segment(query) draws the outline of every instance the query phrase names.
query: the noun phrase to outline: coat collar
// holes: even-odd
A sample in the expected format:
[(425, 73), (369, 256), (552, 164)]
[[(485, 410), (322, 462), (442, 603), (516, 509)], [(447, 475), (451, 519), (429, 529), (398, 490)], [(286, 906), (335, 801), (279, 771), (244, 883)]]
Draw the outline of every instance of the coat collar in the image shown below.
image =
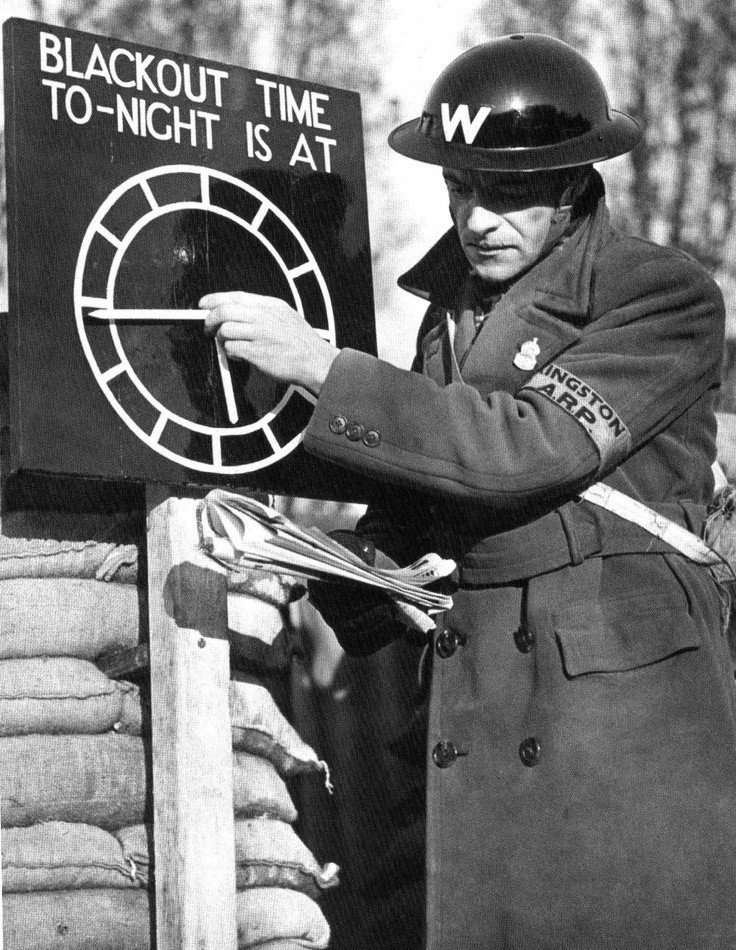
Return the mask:
[[(590, 304), (592, 273), (595, 254), (610, 227), (602, 180), (597, 172), (593, 172), (591, 187), (583, 198), (575, 227), (556, 244), (547, 255), (516, 281), (507, 294), (517, 299), (523, 298), (549, 315), (577, 325), (585, 323)], [(445, 310), (455, 310), (468, 272), (468, 265), (456, 231), (449, 229), (419, 262), (398, 279), (400, 287)]]
[(443, 309), (451, 309), (455, 306), (468, 273), (468, 263), (456, 231), (452, 226), (419, 262), (398, 279), (399, 287)]

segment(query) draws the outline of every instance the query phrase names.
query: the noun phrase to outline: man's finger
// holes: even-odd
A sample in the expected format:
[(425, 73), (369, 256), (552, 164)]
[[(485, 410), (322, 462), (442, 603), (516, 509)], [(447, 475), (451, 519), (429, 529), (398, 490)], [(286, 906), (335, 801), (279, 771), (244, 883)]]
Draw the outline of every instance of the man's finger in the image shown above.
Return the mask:
[(221, 323), (216, 335), (224, 342), (231, 340), (253, 340), (256, 335), (256, 328), (251, 322), (233, 321), (228, 321)]
[(226, 291), (224, 292), (216, 292), (205, 295), (199, 300), (198, 307), (205, 309), (211, 309), (226, 304), (239, 302), (243, 297), (252, 295), (247, 295), (241, 291)]
[(239, 340), (225, 340), (224, 347), (227, 357), (252, 362), (252, 351), (250, 345), (247, 341)]
[(253, 323), (261, 311), (260, 309), (253, 309), (238, 303), (230, 303), (220, 305), (210, 311), (205, 319), (204, 326), (205, 331), (211, 333), (224, 323)]
[(205, 309), (209, 309), (229, 304), (240, 304), (248, 306), (258, 306), (262, 308), (286, 303), (281, 298), (265, 295), (255, 294), (237, 290), (235, 291), (215, 292), (204, 296), (199, 300), (198, 307)]

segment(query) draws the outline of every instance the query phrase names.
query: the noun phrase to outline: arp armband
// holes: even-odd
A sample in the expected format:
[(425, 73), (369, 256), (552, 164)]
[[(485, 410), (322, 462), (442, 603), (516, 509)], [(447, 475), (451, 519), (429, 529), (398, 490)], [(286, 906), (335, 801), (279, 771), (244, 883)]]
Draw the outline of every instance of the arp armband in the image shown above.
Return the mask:
[(601, 468), (609, 468), (626, 456), (631, 442), (629, 430), (617, 413), (591, 386), (556, 363), (549, 363), (520, 389), (533, 389), (568, 413), (584, 430), (594, 443), (601, 459)]

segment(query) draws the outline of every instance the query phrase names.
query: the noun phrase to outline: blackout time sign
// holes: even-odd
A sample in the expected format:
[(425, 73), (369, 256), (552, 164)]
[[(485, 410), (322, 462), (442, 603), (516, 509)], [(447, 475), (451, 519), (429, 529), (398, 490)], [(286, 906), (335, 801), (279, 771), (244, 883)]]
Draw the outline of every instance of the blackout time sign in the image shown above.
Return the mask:
[(328, 494), (337, 474), (312, 460), (299, 448), (315, 402), (310, 393), (277, 383), (243, 361), (228, 360), (223, 349), (203, 332), (205, 315), (196, 302), (207, 293), (234, 289), (282, 297), (330, 343), (375, 352), (364, 168), (359, 102), (357, 94), (16, 19), (5, 24), (10, 301), (10, 444), (13, 469), (142, 481), (231, 483), (303, 494)]

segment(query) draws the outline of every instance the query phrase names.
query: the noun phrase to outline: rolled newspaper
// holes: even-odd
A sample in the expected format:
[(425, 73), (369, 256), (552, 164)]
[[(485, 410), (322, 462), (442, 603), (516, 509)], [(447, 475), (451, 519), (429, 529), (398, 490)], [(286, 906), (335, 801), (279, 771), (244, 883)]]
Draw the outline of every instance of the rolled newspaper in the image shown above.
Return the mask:
[(391, 569), (370, 566), (359, 557), (316, 528), (302, 528), (280, 512), (253, 499), (216, 488), (198, 506), (198, 521), (200, 545), (207, 554), (235, 575), (256, 569), (308, 579), (361, 583), (379, 588), (396, 601), (398, 608), (410, 625), (426, 631), (435, 626), (429, 614), (449, 609), (453, 604), (450, 596), (425, 589), (428, 585), (451, 574), (456, 566), (454, 561), (430, 552), (407, 567)]

